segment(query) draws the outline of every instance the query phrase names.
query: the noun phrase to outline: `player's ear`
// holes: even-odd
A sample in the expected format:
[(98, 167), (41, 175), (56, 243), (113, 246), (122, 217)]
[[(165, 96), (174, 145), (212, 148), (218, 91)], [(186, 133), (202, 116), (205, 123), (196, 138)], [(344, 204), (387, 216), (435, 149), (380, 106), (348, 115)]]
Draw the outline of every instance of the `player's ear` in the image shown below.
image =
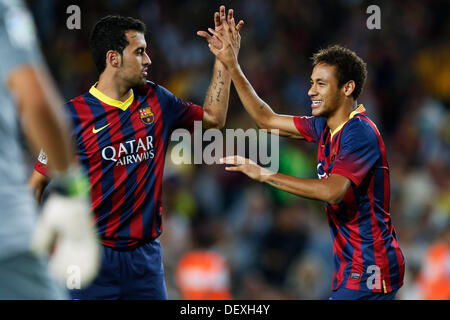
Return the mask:
[(107, 66), (108, 64), (115, 68), (117, 68), (121, 66), (121, 61), (122, 57), (121, 56), (118, 52), (113, 50), (109, 50), (106, 54), (106, 62)]
[(353, 80), (351, 80), (344, 84), (343, 89), (344, 93), (346, 97), (350, 97), (355, 89), (356, 84), (355, 83)]

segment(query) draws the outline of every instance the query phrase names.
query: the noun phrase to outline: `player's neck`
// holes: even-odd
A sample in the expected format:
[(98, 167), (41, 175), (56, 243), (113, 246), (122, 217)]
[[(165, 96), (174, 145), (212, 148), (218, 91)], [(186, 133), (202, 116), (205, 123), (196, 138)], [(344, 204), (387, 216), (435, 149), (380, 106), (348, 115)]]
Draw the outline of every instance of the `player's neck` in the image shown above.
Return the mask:
[(356, 101), (352, 100), (350, 101), (346, 101), (338, 108), (337, 108), (335, 112), (327, 118), (327, 124), (330, 129), (332, 133), (343, 124), (349, 120), (349, 115), (350, 117), (351, 112), (355, 110), (357, 106)]
[(123, 102), (127, 100), (130, 96), (131, 92), (131, 88), (123, 85), (114, 80), (113, 76), (108, 74), (105, 72), (100, 75), (98, 83), (96, 87), (100, 92), (112, 99), (117, 100)]

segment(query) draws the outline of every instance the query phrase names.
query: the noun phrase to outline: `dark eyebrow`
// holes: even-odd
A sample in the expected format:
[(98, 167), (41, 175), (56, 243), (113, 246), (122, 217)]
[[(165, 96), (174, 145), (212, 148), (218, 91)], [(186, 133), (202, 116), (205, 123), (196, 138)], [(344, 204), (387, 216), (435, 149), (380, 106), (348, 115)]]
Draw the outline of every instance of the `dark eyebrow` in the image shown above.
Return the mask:
[[(317, 78), (316, 81), (319, 82), (327, 82), (327, 81), (321, 78)], [(314, 78), (313, 80), (311, 77), (310, 82), (314, 82)]]

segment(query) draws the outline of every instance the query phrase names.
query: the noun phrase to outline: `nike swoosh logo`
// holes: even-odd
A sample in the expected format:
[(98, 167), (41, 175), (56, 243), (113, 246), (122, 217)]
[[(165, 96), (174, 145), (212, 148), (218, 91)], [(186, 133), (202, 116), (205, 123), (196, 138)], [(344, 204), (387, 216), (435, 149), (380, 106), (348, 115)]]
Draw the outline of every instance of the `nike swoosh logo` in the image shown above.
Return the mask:
[(108, 126), (109, 124), (106, 125), (98, 129), (95, 129), (95, 126), (93, 127), (92, 132), (95, 134), (99, 132)]

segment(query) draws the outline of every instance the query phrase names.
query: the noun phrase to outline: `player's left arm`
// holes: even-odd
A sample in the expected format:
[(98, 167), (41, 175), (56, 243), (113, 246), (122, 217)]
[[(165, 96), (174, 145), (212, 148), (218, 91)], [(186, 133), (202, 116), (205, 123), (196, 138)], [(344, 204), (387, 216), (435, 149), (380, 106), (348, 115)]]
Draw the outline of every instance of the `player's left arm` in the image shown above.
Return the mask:
[[(225, 124), (228, 107), (231, 82), (231, 77), (229, 73), (222, 62), (216, 58), (214, 66), (212, 78), (209, 86), (203, 107), (203, 126), (205, 129), (212, 128), (222, 129)], [(226, 19), (228, 23), (234, 25), (233, 10), (229, 8), (227, 17), (225, 11), (225, 7), (221, 5), (219, 12), (215, 12), (214, 17), (215, 29), (219, 32), (223, 32), (223, 27), (222, 22)], [(221, 49), (222, 43), (217, 38), (207, 35), (208, 44)], [(243, 24), (243, 21), (240, 21), (235, 27), (238, 33)], [(236, 49), (239, 50), (239, 45)]]
[(226, 167), (226, 171), (240, 171), (256, 181), (262, 182), (284, 191), (306, 198), (324, 201), (333, 204), (339, 203), (344, 197), (351, 184), (351, 180), (342, 175), (337, 174), (333, 174), (327, 179), (303, 179), (279, 173), (272, 172), (262, 167), (250, 160), (239, 156), (231, 156), (222, 159), (222, 163), (233, 166)]

